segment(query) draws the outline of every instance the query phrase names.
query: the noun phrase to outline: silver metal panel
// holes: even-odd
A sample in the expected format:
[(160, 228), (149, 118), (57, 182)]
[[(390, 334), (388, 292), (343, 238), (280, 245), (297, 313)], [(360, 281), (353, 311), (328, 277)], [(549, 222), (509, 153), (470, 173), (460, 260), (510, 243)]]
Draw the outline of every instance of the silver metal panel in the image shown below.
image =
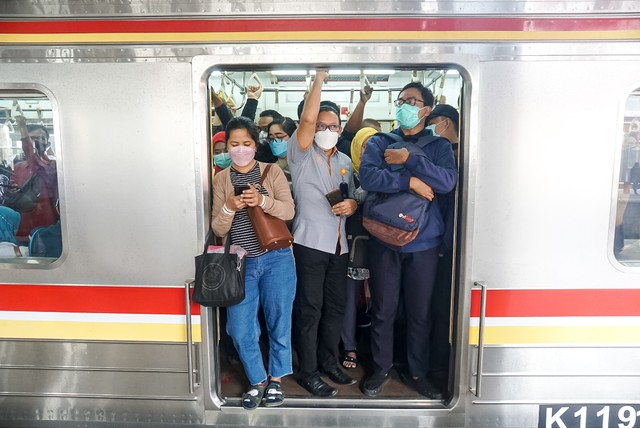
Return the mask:
[(96, 64), (40, 64), (36, 67), (18, 64), (0, 69), (1, 84), (46, 82), (46, 86), (55, 96), (60, 125), (55, 135), (61, 143), (64, 166), (62, 173), (64, 184), (61, 190), (62, 223), (66, 232), (64, 246), (67, 255), (65, 260), (46, 270), (9, 269), (3, 276), (4, 282), (130, 285), (183, 285), (185, 278), (193, 277), (193, 256), (198, 252), (196, 218), (196, 198), (203, 196), (196, 192), (192, 127), (192, 101), (190, 89), (190, 68), (188, 64), (139, 63), (135, 64), (112, 64), (108, 67)]
[[(637, 287), (640, 274), (621, 275), (608, 258), (609, 221), (611, 202), (611, 185), (622, 124), (619, 107), (631, 89), (640, 86), (640, 60), (567, 61), (559, 59), (543, 61), (496, 61), (482, 64), (478, 95), (481, 99), (477, 118), (471, 117), (471, 126), (478, 128), (478, 138), (472, 148), (471, 162), (477, 178), (469, 183), (474, 202), (474, 236), (470, 250), (473, 254), (473, 278), (485, 281), (493, 288), (578, 288)], [(615, 74), (606, 92), (597, 95), (596, 101), (592, 90), (597, 84), (597, 76)]]
[(583, 13), (597, 14), (640, 11), (640, 3), (635, 0), (620, 0), (600, 1), (596, 0), (570, 1), (555, 0), (537, 1), (526, 0), (512, 1), (441, 0), (435, 1), (407, 0), (382, 1), (352, 0), (329, 0), (321, 2), (288, 0), (270, 1), (182, 0), (166, 1), (158, 0), (103, 1), (99, 0), (69, 0), (62, 2), (52, 2), (45, 0), (25, 2), (18, 0), (6, 0), (0, 3), (0, 13), (7, 16), (60, 17), (98, 17), (103, 18), (110, 15), (135, 16), (210, 16), (231, 15), (240, 16), (345, 15), (366, 13), (373, 15), (404, 14), (440, 14), (445, 15), (468, 14), (550, 14), (557, 15)]

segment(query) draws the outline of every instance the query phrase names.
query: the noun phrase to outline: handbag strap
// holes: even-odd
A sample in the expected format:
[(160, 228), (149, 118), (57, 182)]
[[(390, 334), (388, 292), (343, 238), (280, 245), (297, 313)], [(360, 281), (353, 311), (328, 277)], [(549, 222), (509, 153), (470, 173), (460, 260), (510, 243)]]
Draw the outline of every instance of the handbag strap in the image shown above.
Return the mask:
[(267, 175), (269, 171), (273, 164), (269, 163), (265, 168), (261, 176), (260, 183), (261, 187), (262, 186)]
[[(211, 228), (210, 227), (207, 240), (206, 240), (202, 255), (204, 256), (207, 253), (209, 246), (214, 245), (216, 237)], [(225, 244), (225, 254), (229, 254), (230, 253), (231, 239), (228, 235)]]

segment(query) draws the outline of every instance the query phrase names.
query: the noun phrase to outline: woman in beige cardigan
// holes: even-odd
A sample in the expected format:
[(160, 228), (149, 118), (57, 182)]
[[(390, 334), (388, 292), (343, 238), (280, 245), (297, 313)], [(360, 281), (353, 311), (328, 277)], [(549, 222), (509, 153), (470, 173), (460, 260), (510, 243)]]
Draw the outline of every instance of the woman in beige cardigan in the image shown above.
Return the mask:
[[(282, 170), (274, 164), (268, 171), (262, 185), (260, 183), (262, 174), (268, 164), (258, 162), (254, 159), (259, 133), (257, 126), (247, 118), (239, 117), (231, 120), (226, 127), (226, 145), (232, 160), (231, 167), (220, 171), (214, 178), (214, 199), (211, 224), (215, 235), (227, 239), (247, 251), (245, 279), (245, 299), (237, 305), (228, 308), (227, 332), (232, 338), (251, 385), (242, 400), (243, 408), (251, 410), (257, 408), (264, 398), (265, 406), (278, 406), (282, 404), (284, 397), (281, 385), (281, 378), (292, 373), (291, 332), (291, 314), (296, 285), (296, 273), (291, 248), (268, 251), (261, 250), (247, 213), (247, 207), (260, 206), (267, 213), (284, 220), (290, 220), (294, 215), (294, 204), (287, 180)], [(266, 321), (269, 339), (269, 354), (268, 371), (265, 369), (259, 344), (260, 330), (258, 319), (258, 308), (262, 306)]]

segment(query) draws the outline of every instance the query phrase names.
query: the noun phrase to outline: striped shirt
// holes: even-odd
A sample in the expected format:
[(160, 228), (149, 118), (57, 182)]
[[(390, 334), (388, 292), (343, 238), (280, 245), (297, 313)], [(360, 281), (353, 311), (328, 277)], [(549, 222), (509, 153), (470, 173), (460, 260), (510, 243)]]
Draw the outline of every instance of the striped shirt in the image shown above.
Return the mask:
[[(246, 207), (235, 212), (230, 231), (231, 243), (239, 245), (246, 250), (248, 257), (257, 257), (262, 255), (267, 252), (261, 249), (248, 215), (248, 209)], [(230, 166), (230, 176), (232, 185), (235, 187), (246, 185), (259, 185), (261, 176), (259, 165), (256, 161), (255, 165), (251, 170), (246, 173), (239, 172)], [(269, 196), (265, 188), (260, 185), (258, 193)]]

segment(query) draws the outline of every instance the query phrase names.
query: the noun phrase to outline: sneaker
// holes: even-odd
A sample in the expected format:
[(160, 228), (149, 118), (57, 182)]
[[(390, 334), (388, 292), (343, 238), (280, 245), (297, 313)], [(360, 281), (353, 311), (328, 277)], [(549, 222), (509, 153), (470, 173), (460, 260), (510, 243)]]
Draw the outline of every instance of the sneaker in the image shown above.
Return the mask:
[(425, 377), (420, 377), (416, 378), (413, 378), (414, 388), (422, 395), (430, 399), (435, 400), (443, 400), (444, 396), (443, 392), (438, 388), (430, 381)]
[(330, 380), (337, 384), (342, 385), (351, 385), (357, 382), (357, 380), (352, 378), (344, 373), (343, 371), (336, 366), (335, 366), (330, 369), (323, 372), (323, 374), (327, 376)]
[(365, 395), (369, 397), (376, 397), (382, 390), (384, 385), (388, 380), (388, 373), (377, 373), (372, 375), (364, 381), (363, 385), (362, 390)]

